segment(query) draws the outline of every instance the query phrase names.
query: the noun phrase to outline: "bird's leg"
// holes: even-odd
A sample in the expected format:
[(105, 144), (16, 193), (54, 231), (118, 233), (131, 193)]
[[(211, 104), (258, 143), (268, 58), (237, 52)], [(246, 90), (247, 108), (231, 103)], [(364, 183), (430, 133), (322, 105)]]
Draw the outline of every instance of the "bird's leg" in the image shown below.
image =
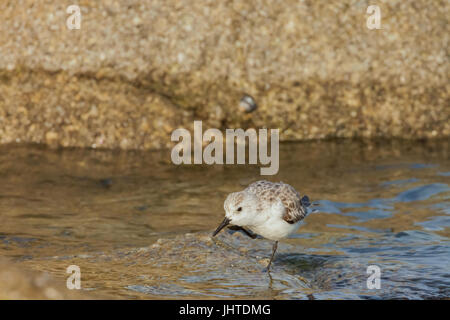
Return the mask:
[(253, 233), (252, 233), (244, 228), (239, 226), (233, 225), (234, 226), (229, 226), (229, 229), (234, 230), (241, 231), (249, 237), (253, 239), (256, 239), (257, 235)]
[(267, 272), (271, 271), (270, 270), (270, 267), (276, 251), (277, 249), (278, 241), (275, 241), (274, 245), (273, 246), (272, 256), (271, 257), (267, 267)]
[(256, 239), (257, 237), (257, 235), (244, 228), (241, 228), (244, 233), (248, 236), (253, 239)]

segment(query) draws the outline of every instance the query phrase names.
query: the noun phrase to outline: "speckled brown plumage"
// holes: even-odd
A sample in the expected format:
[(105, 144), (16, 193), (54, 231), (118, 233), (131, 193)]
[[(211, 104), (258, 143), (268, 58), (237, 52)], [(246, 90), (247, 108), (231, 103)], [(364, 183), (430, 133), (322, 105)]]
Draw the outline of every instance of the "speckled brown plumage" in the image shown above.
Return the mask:
[(307, 212), (306, 208), (309, 206), (309, 200), (307, 196), (301, 198), (300, 194), (291, 186), (282, 182), (275, 183), (264, 180), (260, 180), (249, 185), (246, 190), (247, 191), (252, 193), (262, 200), (270, 202), (281, 200), (282, 203), (286, 210), (282, 218), (288, 223), (292, 224), (301, 220), (306, 216)]

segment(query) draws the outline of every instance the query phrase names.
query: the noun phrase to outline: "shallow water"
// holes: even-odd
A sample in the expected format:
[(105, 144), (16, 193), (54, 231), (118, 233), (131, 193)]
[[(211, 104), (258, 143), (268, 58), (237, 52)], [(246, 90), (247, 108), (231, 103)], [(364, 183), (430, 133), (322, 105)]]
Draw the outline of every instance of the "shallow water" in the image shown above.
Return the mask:
[[(154, 152), (131, 152), (88, 150), (52, 150), (37, 146), (12, 145), (0, 147), (0, 255), (9, 257), (28, 268), (49, 272), (65, 283), (67, 266), (74, 264), (80, 266), (82, 288), (115, 297), (128, 298), (259, 298), (267, 299), (394, 298), (450, 298), (450, 151), (448, 141), (421, 142), (391, 141), (346, 141), (281, 144), (279, 174), (268, 179), (289, 183), (318, 203), (317, 212), (310, 213), (297, 233), (280, 244), (271, 276), (261, 272), (269, 257), (272, 243), (263, 239), (252, 240), (237, 232), (225, 231), (213, 240), (209, 235), (223, 218), (223, 202), (227, 193), (239, 190), (261, 177), (257, 166), (175, 166), (170, 161), (170, 151)], [(368, 265), (377, 265), (381, 272), (381, 289), (367, 289)]]

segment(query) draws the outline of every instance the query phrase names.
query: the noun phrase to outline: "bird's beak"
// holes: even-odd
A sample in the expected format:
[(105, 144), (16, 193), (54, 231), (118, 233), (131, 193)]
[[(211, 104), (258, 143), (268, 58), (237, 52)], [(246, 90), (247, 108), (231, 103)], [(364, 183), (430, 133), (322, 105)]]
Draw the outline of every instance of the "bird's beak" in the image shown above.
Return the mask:
[(213, 237), (217, 235), (220, 231), (230, 223), (230, 218), (229, 220), (226, 216), (224, 219), (218, 227), (214, 232), (212, 235)]

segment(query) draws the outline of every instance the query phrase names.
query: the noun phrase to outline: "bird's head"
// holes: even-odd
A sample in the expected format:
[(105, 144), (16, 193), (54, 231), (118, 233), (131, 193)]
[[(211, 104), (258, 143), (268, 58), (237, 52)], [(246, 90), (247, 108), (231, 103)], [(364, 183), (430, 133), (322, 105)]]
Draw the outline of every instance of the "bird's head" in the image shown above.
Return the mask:
[(223, 228), (229, 224), (244, 227), (250, 225), (254, 220), (254, 216), (259, 212), (257, 196), (252, 193), (244, 191), (229, 194), (226, 199), (224, 203), (225, 214), (225, 218), (213, 234), (213, 236), (220, 232)]

